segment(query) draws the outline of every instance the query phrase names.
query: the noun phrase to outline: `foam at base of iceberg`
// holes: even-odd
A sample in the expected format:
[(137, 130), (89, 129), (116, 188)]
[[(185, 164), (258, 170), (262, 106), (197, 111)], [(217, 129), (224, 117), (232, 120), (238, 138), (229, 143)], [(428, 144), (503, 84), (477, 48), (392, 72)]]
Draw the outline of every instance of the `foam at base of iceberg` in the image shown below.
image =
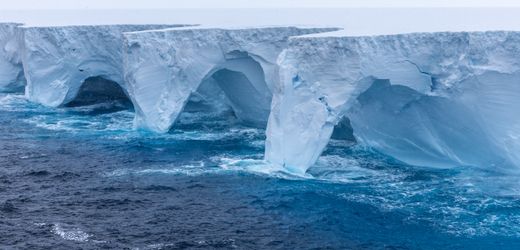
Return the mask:
[(359, 142), (407, 163), (426, 166), (443, 167), (466, 165), (509, 169), (520, 164), (520, 116), (515, 115), (520, 107), (520, 32), (461, 32), (457, 33), (427, 33), (366, 37), (293, 37), (289, 46), (279, 57), (281, 85), (273, 94), (272, 110), (267, 131), (266, 159), (272, 163), (296, 172), (305, 172), (308, 167), (314, 164), (326, 146), (336, 124), (345, 116), (350, 118), (354, 134)]

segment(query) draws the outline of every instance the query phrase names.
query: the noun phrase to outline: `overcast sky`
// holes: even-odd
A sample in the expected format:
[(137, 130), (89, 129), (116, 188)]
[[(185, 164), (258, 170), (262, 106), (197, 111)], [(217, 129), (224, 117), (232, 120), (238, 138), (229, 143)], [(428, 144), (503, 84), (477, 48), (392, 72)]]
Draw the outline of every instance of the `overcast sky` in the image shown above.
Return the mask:
[(1, 0), (0, 9), (97, 9), (156, 9), (189, 8), (299, 8), (313, 8), (322, 7), (327, 8), (350, 7), (520, 7), (520, 1), (510, 0), (260, 0), (256, 1), (250, 0)]

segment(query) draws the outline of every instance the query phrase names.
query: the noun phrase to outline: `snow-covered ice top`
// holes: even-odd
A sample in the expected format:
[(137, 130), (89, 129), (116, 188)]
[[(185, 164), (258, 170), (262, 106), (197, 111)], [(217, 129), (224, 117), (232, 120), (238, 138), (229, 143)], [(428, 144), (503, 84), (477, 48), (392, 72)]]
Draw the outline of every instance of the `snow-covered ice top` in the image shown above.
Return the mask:
[(273, 95), (272, 111), (267, 132), (266, 159), (273, 163), (298, 172), (303, 172), (316, 161), (328, 142), (335, 124), (344, 116), (350, 118), (355, 135), (359, 142), (410, 164), (445, 167), (466, 165), (506, 167), (520, 164), (520, 116), (513, 115), (520, 109), (520, 32), (497, 31), (493, 32), (468, 32), (416, 33), (399, 35), (344, 37), (322, 35), (291, 38), (289, 47), (281, 55), (278, 61), (280, 68), (280, 88)]

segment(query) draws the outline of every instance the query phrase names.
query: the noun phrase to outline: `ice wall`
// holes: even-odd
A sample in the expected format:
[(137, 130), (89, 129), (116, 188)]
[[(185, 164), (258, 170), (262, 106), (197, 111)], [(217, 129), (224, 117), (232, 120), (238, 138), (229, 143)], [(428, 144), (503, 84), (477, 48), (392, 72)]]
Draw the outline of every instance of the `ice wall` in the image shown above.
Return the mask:
[(443, 167), (470, 165), (485, 167), (507, 168), (511, 166), (520, 166), (520, 117), (517, 113), (520, 108), (520, 32), (461, 32), (457, 33), (419, 33), (399, 35), (360, 37), (300, 37), (291, 39), (289, 47), (281, 55), (278, 61), (280, 68), (280, 86), (273, 94), (273, 103), (267, 131), (266, 159), (274, 164), (295, 172), (302, 173), (315, 162), (326, 146), (336, 124), (345, 116), (350, 118), (356, 139), (362, 144), (373, 148), (410, 164)]
[(280, 27), (275, 28), (224, 29), (210, 28), (169, 29), (156, 31), (130, 32), (125, 34), (125, 79), (127, 83), (127, 89), (136, 109), (135, 126), (141, 128), (145, 128), (159, 132), (165, 132), (170, 129), (192, 94), (197, 91), (200, 84), (210, 78), (217, 82), (226, 94), (237, 117), (245, 123), (265, 128), (270, 110), (272, 93), (277, 86), (278, 77), (276, 60), (279, 54), (286, 46), (290, 36), (337, 30), (332, 28), (310, 28)]
[(520, 108), (520, 32), (462, 32), (416, 33), (398, 35), (347, 37), (323, 33), (337, 28), (308, 28), (286, 27), (256, 28), (228, 28), (178, 27), (174, 25), (121, 25), (30, 27), (17, 28), (17, 24), (0, 24), (0, 90), (9, 91), (23, 85), (26, 78), (26, 95), (30, 100), (49, 106), (60, 106), (72, 102), (87, 79), (118, 84), (135, 106), (135, 126), (165, 133), (171, 128), (189, 100), (220, 109), (230, 108), (243, 123), (257, 127), (267, 127), (266, 160), (278, 167), (303, 174), (318, 158), (332, 136), (351, 140), (351, 128), (357, 142), (413, 165), (447, 167), (466, 165), (502, 169), (513, 169), (520, 166), (520, 116), (516, 114)]
[(19, 27), (22, 24), (14, 23), (0, 23), (0, 92), (7, 91), (17, 91), (22, 89), (25, 84), (25, 80), (23, 74), (23, 70), (20, 53), (21, 53), (21, 45), (22, 33)]
[(56, 107), (68, 103), (74, 99), (84, 81), (89, 78), (98, 77), (124, 85), (123, 76), (123, 32), (174, 27), (179, 25), (97, 25), (93, 26), (63, 26), (41, 27), (24, 27), (24, 48), (22, 52), (22, 59), (27, 81), (26, 95), (29, 100), (48, 106)]

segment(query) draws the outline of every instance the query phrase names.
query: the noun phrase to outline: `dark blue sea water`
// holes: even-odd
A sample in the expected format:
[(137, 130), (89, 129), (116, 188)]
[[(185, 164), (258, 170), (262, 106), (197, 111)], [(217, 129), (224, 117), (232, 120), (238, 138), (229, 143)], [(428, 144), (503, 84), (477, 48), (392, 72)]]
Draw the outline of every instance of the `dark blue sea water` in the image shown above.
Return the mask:
[(466, 168), (432, 169), (407, 166), (368, 149), (334, 140), (319, 161), (304, 177), (269, 171), (269, 166), (262, 162), (264, 131), (241, 126), (229, 117), (214, 117), (198, 113), (183, 113), (179, 123), (169, 134), (158, 135), (132, 129), (133, 112), (126, 104), (115, 101), (87, 106), (51, 109), (27, 102), (21, 94), (0, 94), (0, 248), (43, 249), (291, 249), (520, 249), (520, 176)]

